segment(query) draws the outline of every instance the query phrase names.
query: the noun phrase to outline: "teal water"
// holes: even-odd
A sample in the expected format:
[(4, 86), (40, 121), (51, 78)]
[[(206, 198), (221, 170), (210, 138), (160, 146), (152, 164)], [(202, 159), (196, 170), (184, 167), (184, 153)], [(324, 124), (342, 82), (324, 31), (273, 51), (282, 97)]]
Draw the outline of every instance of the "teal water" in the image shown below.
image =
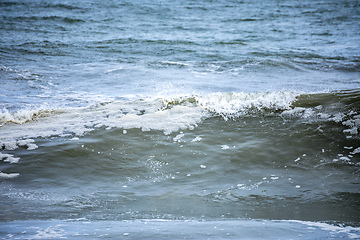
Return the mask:
[(35, 1), (0, 1), (0, 186), (0, 235), (2, 239), (100, 239), (104, 238), (147, 239), (262, 239), (271, 235), (273, 239), (359, 239), (360, 82), (359, 67), (359, 31), (360, 6), (358, 1), (141, 1)]

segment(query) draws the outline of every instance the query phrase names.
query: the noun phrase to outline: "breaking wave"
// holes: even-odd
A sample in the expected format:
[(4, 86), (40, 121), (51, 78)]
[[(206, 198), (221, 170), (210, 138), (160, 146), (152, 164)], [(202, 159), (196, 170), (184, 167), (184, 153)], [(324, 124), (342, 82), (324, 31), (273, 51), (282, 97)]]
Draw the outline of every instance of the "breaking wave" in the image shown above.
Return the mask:
[(112, 128), (132, 129), (136, 128), (146, 131), (154, 130), (161, 131), (166, 135), (185, 129), (194, 129), (204, 119), (211, 117), (220, 117), (227, 121), (249, 116), (257, 117), (262, 116), (279, 116), (286, 120), (298, 118), (314, 121), (332, 121), (348, 127), (344, 131), (349, 137), (358, 135), (360, 124), (360, 115), (356, 107), (360, 100), (360, 95), (358, 90), (343, 92), (336, 92), (328, 94), (302, 94), (298, 92), (287, 91), (248, 93), (223, 93), (219, 92), (203, 95), (182, 95), (140, 99), (124, 101), (105, 102), (81, 108), (51, 109), (24, 109), (12, 112), (5, 109), (0, 113), (1, 133), (1, 141), (6, 142), (10, 139), (17, 139), (56, 136), (81, 136), (95, 129), (104, 128), (108, 130)]

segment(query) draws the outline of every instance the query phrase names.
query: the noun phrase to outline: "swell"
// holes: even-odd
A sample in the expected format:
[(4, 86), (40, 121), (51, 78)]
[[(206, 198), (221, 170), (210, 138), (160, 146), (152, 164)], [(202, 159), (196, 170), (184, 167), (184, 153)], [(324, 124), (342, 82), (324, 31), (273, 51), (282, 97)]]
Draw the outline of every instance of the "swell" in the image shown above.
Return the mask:
[[(225, 121), (238, 121), (245, 117), (261, 118), (268, 117), (280, 117), (287, 121), (328, 122), (333, 122), (345, 127), (344, 132), (349, 137), (359, 138), (360, 118), (360, 89), (354, 90), (342, 91), (327, 93), (305, 94), (289, 91), (246, 93), (224, 93), (220, 92), (200, 95), (195, 94), (166, 96), (154, 96), (142, 99), (106, 102), (79, 108), (68, 108), (60, 109), (51, 107), (31, 109), (23, 109), (11, 111), (5, 108), (0, 113), (1, 130), (4, 139), (11, 138), (38, 137), (76, 135), (80, 136), (88, 132), (102, 127), (109, 129), (113, 128), (128, 129), (136, 128), (146, 131), (154, 130), (161, 131), (167, 135), (185, 129), (195, 129), (205, 118), (218, 117)], [(33, 130), (22, 132), (21, 130), (29, 127)]]
[(4, 17), (5, 20), (12, 22), (20, 22), (39, 21), (58, 21), (71, 24), (72, 23), (85, 22), (84, 20), (77, 18), (70, 17), (54, 16), (19, 16), (15, 17)]
[(298, 97), (296, 102), (293, 103), (294, 107), (315, 107), (319, 105), (332, 106), (337, 105), (341, 105), (350, 109), (352, 108), (357, 111), (360, 109), (356, 109), (360, 106), (360, 88), (356, 89), (335, 91), (328, 93), (303, 94)]
[[(35, 212), (30, 204), (25, 207), (32, 217), (68, 216), (62, 212), (77, 214), (79, 209), (83, 209), (81, 216), (93, 220), (106, 215), (107, 219), (116, 218), (146, 218), (165, 213), (173, 213), (173, 216), (199, 217), (203, 216), (212, 217), (231, 212), (231, 217), (298, 219), (332, 219), (358, 221), (358, 216), (352, 212), (356, 209), (358, 193), (357, 187), (358, 157), (360, 150), (355, 134), (345, 133), (354, 140), (335, 134), (345, 128), (346, 118), (351, 117), (355, 124), (360, 118), (358, 112), (359, 88), (351, 91), (341, 91), (328, 93), (306, 94), (290, 92), (226, 93), (176, 95), (137, 99), (118, 102), (104, 102), (87, 107), (67, 109), (20, 124), (7, 123), (2, 127), (22, 127), (3, 133), (13, 138), (18, 130), (23, 138), (35, 129), (35, 136), (61, 136), (66, 140), (50, 138), (18, 140), (0, 145), (6, 151), (19, 149), (14, 156), (7, 153), (0, 155), (3, 161), (9, 163), (0, 177), (22, 182), (23, 192), (9, 192), (4, 200), (18, 199), (19, 205), (24, 198), (37, 200), (47, 197), (46, 192), (61, 191), (61, 199), (44, 201), (42, 210)], [(190, 213), (188, 201), (197, 203), (203, 207)], [(137, 210), (134, 216), (123, 208)], [(15, 165), (21, 152), (21, 164)], [(91, 133), (79, 138), (87, 131)], [(7, 216), (14, 216), (12, 210)], [(293, 211), (283, 211), (286, 207)], [(266, 209), (272, 209), (273, 213), (269, 213)], [(37, 192), (32, 189), (41, 189)]]
[(38, 8), (50, 9), (69, 10), (79, 10), (84, 9), (83, 6), (81, 7), (71, 4), (61, 3), (45, 3), (47, 4), (41, 3), (39, 4), (35, 2), (27, 1), (19, 2), (21, 1), (16, 2), (12, 1), (4, 1), (0, 2), (0, 7), (9, 8), (20, 7), (33, 8), (31, 7)]

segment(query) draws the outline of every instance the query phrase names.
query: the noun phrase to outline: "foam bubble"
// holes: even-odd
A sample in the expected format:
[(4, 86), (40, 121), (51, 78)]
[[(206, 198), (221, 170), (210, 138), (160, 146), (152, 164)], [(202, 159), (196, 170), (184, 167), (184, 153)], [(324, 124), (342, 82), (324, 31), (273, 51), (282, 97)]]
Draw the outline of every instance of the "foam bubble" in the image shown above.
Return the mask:
[(194, 140), (193, 138), (191, 142), (197, 142), (202, 140), (203, 139), (199, 136), (195, 137)]
[(14, 163), (18, 163), (20, 159), (21, 158), (17, 158), (10, 154), (6, 154), (0, 153), (0, 159), (1, 159), (5, 162), (9, 162), (10, 164)]
[(175, 137), (173, 139), (174, 142), (179, 142), (184, 141), (181, 139), (185, 136), (182, 132)]
[(353, 150), (355, 151), (350, 152), (350, 154), (356, 154), (360, 153), (360, 147), (357, 148)]
[(7, 150), (14, 150), (18, 148), (18, 146), (15, 140), (10, 140), (12, 141), (4, 142), (3, 141), (2, 146)]
[(229, 146), (225, 145), (221, 145), (221, 149), (224, 150), (229, 149)]
[(340, 160), (345, 161), (350, 161), (350, 158), (348, 157), (343, 156), (339, 158)]
[(35, 144), (34, 145), (35, 140), (31, 139), (24, 139), (26, 140), (21, 140), (17, 141), (17, 145), (20, 146), (26, 146), (28, 151), (36, 149), (39, 147)]
[[(5, 150), (14, 150), (20, 147), (27, 147), (27, 150), (33, 150), (39, 147), (35, 144), (33, 143), (36, 142), (32, 139), (26, 139), (24, 140), (15, 140), (5, 141), (0, 144)], [(5, 135), (4, 137), (6, 137)], [(1, 137), (0, 139), (1, 141)]]
[(21, 174), (17, 173), (5, 173), (0, 171), (0, 178), (5, 178), (9, 179), (17, 177)]
[(353, 135), (357, 135), (358, 134), (358, 130), (357, 127), (354, 127), (350, 129), (346, 129), (342, 131), (345, 133), (347, 133)]

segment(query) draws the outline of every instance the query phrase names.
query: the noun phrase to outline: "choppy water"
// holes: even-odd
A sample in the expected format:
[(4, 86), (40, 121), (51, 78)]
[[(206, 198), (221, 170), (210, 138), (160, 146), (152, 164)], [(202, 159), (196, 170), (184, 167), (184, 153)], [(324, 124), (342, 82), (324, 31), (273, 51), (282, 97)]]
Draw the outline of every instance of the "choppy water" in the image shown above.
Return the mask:
[(129, 1), (5, 1), (0, 1), (0, 222), (1, 239), (85, 239), (89, 238), (162, 239), (280, 239), (295, 239), (360, 238), (360, 191), (359, 187), (360, 135), (360, 1), (352, 1)]

